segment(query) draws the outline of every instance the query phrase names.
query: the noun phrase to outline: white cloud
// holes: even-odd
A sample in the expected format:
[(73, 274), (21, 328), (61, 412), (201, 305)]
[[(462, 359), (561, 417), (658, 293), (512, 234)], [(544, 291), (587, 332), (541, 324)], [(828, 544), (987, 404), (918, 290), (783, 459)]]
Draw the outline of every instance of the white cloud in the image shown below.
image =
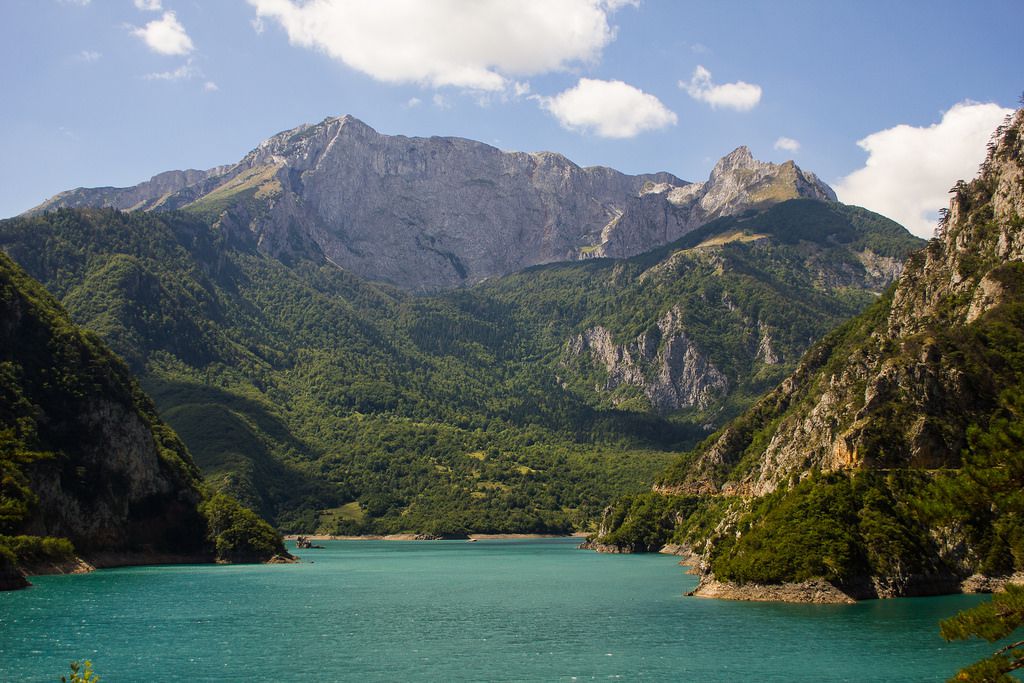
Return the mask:
[(195, 67), (190, 58), (186, 63), (173, 70), (162, 72), (149, 73), (144, 78), (147, 80), (159, 80), (170, 81), (187, 80), (201, 76), (200, 70)]
[(98, 61), (102, 56), (100, 52), (92, 50), (82, 50), (75, 58), (78, 62), (90, 63)]
[(644, 131), (661, 129), (677, 122), (677, 115), (665, 107), (658, 98), (622, 81), (607, 81), (581, 78), (576, 86), (550, 98), (537, 98), (543, 107), (552, 113), (564, 128), (580, 131), (592, 131), (600, 137), (615, 138), (630, 138)]
[(133, 0), (136, 8), (142, 11), (158, 11), (162, 10), (162, 5), (161, 0)]
[(159, 20), (148, 22), (143, 28), (133, 28), (133, 34), (145, 41), (149, 48), (158, 53), (166, 55), (186, 55), (194, 49), (192, 41), (173, 11), (166, 11)]
[(68, 5), (72, 5), (84, 7), (91, 4), (91, 0), (58, 0), (60, 4)]
[(796, 153), (801, 147), (801, 143), (795, 139), (783, 136), (778, 138), (774, 144), (774, 149), (792, 153)]
[(704, 66), (698, 66), (689, 82), (679, 81), (679, 87), (685, 90), (692, 98), (707, 103), (714, 109), (721, 107), (733, 109), (739, 111), (747, 111), (755, 107), (760, 101), (762, 94), (762, 88), (758, 85), (748, 83), (741, 81), (717, 85), (713, 83), (711, 74)]
[(848, 175), (834, 186), (840, 201), (862, 206), (892, 218), (920, 237), (932, 237), (935, 228), (937, 211), (949, 204), (948, 190), (957, 180), (973, 178), (985, 156), (987, 143), (994, 130), (1011, 111), (993, 103), (984, 104), (967, 101), (956, 104), (944, 113), (940, 122), (926, 127), (915, 127), (903, 124), (871, 134), (856, 143), (869, 154), (865, 166)]
[(412, 97), (403, 105), (407, 108), (413, 108), (419, 106), (422, 102), (421, 98), (416, 97)]
[(260, 19), (273, 19), (285, 29), (291, 44), (315, 49), (380, 81), (395, 83), (417, 83), (434, 87), (449, 86), (497, 92), (509, 86), (509, 77), (534, 75), (596, 61), (605, 46), (614, 39), (614, 30), (608, 23), (608, 14), (626, 3), (621, 0), (471, 0), (377, 0), (368, 3), (362, 0), (248, 0)]
[(206, 81), (203, 86), (204, 91), (209, 92), (214, 92), (219, 91), (219, 86), (215, 82), (211, 81)]
[(433, 95), (432, 100), (434, 106), (440, 109), (447, 109), (451, 108), (451, 104), (442, 94), (438, 93)]

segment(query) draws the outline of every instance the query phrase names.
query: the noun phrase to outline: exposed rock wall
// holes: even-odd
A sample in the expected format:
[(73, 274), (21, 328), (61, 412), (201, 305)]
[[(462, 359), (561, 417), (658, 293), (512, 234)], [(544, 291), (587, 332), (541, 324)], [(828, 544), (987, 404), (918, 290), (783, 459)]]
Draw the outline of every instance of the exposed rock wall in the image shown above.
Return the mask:
[[(1018, 112), (1012, 125), (999, 134), (999, 142), (977, 181), (958, 186), (943, 233), (909, 260), (889, 300), (884, 298), (869, 315), (858, 319), (811, 350), (794, 373), (701, 452), (685, 482), (666, 487), (672, 491), (721, 492), (758, 496), (771, 492), (782, 483), (813, 468), (829, 471), (863, 467), (957, 467), (968, 424), (991, 408), (997, 390), (991, 376), (980, 375), (966, 367), (958, 340), (946, 332), (962, 328), (1020, 293), (1018, 265), (1024, 263), (1024, 175), (1022, 141), (1014, 131), (1024, 127), (1024, 113)], [(760, 431), (761, 450), (749, 449)], [(741, 460), (748, 465), (729, 473)]]
[(836, 200), (831, 188), (790, 162), (780, 165), (757, 162), (743, 146), (720, 161), (706, 183), (692, 184), (665, 173), (630, 176), (605, 167), (581, 168), (559, 154), (504, 152), (486, 144), (458, 138), (414, 138), (382, 135), (350, 115), (292, 129), (266, 140), (235, 165), (203, 171), (167, 172), (132, 188), (76, 189), (57, 195), (32, 211), (64, 207), (103, 206), (134, 210), (190, 208), (220, 215), (226, 224), (254, 233), (262, 248), (276, 254), (299, 250), (369, 278), (388, 281), (410, 289), (429, 290), (476, 282), (538, 264), (598, 256), (628, 257), (671, 241), (714, 218), (797, 197)]
[[(5, 256), (0, 254), (0, 369), (5, 383), (0, 392), (0, 432), (3, 438), (5, 470), (13, 486), (3, 492), (15, 511), (23, 499), (25, 512), (4, 519), (3, 533), (68, 538), (84, 557), (103, 552), (132, 553), (176, 553), (212, 557), (206, 542), (206, 525), (199, 513), (198, 471), (178, 437), (157, 418), (154, 406), (141, 391), (125, 365), (93, 337), (76, 329), (54, 300)], [(19, 493), (18, 481), (27, 483), (30, 495)]]
[(729, 383), (727, 379), (688, 337), (683, 327), (681, 311), (676, 306), (658, 320), (656, 330), (648, 331), (627, 344), (615, 344), (609, 331), (600, 325), (591, 328), (571, 339), (566, 351), (575, 357), (589, 351), (592, 361), (600, 364), (607, 373), (607, 379), (600, 391), (610, 391), (621, 385), (630, 385), (639, 388), (658, 412), (665, 413), (692, 407), (704, 408), (727, 391)]

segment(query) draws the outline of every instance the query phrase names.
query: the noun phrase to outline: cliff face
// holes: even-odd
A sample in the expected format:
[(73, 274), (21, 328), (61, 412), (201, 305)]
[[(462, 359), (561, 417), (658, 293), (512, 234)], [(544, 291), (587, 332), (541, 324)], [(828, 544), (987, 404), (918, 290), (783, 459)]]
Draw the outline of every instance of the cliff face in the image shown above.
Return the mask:
[(5, 475), (0, 497), (4, 503), (0, 534), (68, 538), (82, 557), (101, 559), (112, 554), (142, 558), (158, 556), (208, 557), (205, 522), (198, 512), (198, 472), (179, 438), (163, 423), (122, 362), (95, 337), (74, 327), (58, 304), (5, 256), (0, 254), (0, 426), (0, 464)]
[[(617, 408), (652, 408), (661, 415), (684, 411), (710, 423), (729, 396), (758, 394), (788, 374), (811, 342), (844, 318), (836, 304), (854, 296), (865, 306), (891, 283), (905, 255), (924, 243), (907, 235), (903, 229), (866, 211), (818, 201), (792, 200), (752, 214), (717, 219), (662, 250), (624, 262), (609, 283), (597, 285), (617, 289), (627, 277), (629, 263), (643, 266), (633, 273), (635, 295), (620, 294), (617, 306), (593, 306), (587, 325), (564, 342), (559, 377), (583, 390), (591, 390)], [(833, 321), (823, 327), (806, 324), (823, 316)]]
[(864, 315), (825, 339), (804, 358), (796, 372), (762, 400), (757, 409), (731, 425), (700, 453), (682, 480), (664, 482), (679, 490), (728, 492), (759, 496), (772, 492), (792, 475), (814, 468), (826, 471), (891, 467), (933, 468), (958, 466), (970, 424), (986, 423), (1001, 390), (1013, 381), (1004, 363), (980, 346), (973, 332), (1021, 299), (1021, 269), (1024, 265), (1024, 238), (1020, 128), (1022, 116), (1019, 112), (1010, 126), (1003, 131), (978, 180), (958, 185), (941, 235), (909, 260), (893, 291)]
[(168, 172), (132, 188), (76, 189), (57, 195), (29, 213), (64, 207), (106, 206), (134, 211), (185, 208), (211, 216), (227, 228), (253, 233), (263, 249), (277, 256), (296, 252), (323, 258), (358, 275), (420, 290), (451, 287), (517, 271), (530, 265), (598, 256), (628, 257), (674, 240), (712, 219), (798, 197), (836, 200), (831, 188), (790, 162), (780, 165), (757, 162), (743, 146), (720, 161), (706, 183), (692, 184), (665, 173), (631, 176), (603, 167), (581, 168), (559, 154), (505, 152), (481, 143), (457, 138), (413, 138), (383, 135), (347, 115), (287, 131), (266, 140), (237, 164), (204, 171)]
[[(839, 601), (973, 590), (1017, 575), (1024, 564), (1024, 507), (1021, 503), (1024, 402), (1024, 135), (1024, 109), (997, 130), (978, 178), (957, 185), (937, 238), (911, 257), (893, 288), (864, 313), (828, 335), (805, 355), (794, 373), (715, 436), (664, 472), (653, 493), (618, 502), (605, 517), (615, 521), (597, 542), (648, 547), (670, 541), (700, 549), (703, 580), (696, 594), (729, 598)], [(821, 593), (822, 580), (840, 592)]]
[(728, 380), (687, 336), (682, 322), (683, 312), (675, 306), (658, 320), (655, 328), (640, 335), (636, 340), (624, 345), (615, 344), (609, 331), (601, 326), (592, 327), (569, 341), (567, 352), (576, 355), (589, 351), (593, 359), (603, 366), (607, 374), (607, 380), (599, 390), (612, 391), (621, 385), (630, 385), (641, 389), (653, 408), (660, 413), (668, 413), (684, 408), (705, 408), (724, 393), (729, 387)]

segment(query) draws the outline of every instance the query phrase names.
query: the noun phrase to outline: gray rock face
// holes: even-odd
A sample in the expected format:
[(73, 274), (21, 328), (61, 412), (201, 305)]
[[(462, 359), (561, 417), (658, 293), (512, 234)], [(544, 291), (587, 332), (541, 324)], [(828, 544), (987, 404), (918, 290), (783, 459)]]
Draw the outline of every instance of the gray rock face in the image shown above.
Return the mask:
[[(1018, 303), (1021, 291), (1017, 274), (1024, 263), (1024, 137), (1024, 110), (1018, 112), (992, 149), (979, 178), (961, 187), (953, 197), (945, 230), (924, 249), (914, 254), (897, 280), (891, 301), (874, 321), (861, 321), (856, 336), (829, 338), (806, 354), (795, 372), (761, 400), (754, 409), (725, 428), (719, 436), (698, 454), (686, 481), (662, 491), (762, 496), (787, 483), (793, 475), (804, 476), (811, 468), (832, 471), (869, 467), (905, 467), (929, 469), (958, 466), (969, 428), (993, 409), (997, 384), (962, 359), (976, 349), (953, 335), (1004, 305)], [(736, 481), (722, 481), (718, 473), (736, 465), (748, 450), (754, 433), (771, 425), (770, 438), (759, 436), (763, 443), (755, 465), (744, 470)], [(886, 272), (888, 265), (872, 257), (870, 263)]]
[(687, 336), (683, 328), (681, 311), (674, 307), (657, 322), (657, 332), (642, 333), (636, 340), (623, 345), (615, 344), (609, 331), (601, 326), (596, 326), (573, 338), (567, 345), (567, 352), (577, 356), (589, 351), (592, 360), (602, 365), (607, 373), (607, 380), (601, 390), (610, 391), (621, 385), (635, 386), (641, 390), (656, 410), (663, 414), (689, 407), (704, 408), (727, 391), (728, 380)]
[(744, 146), (719, 161), (706, 183), (693, 184), (666, 173), (630, 176), (605, 167), (582, 168), (557, 153), (504, 152), (486, 144), (458, 138), (414, 138), (382, 135), (349, 115), (286, 131), (266, 140), (236, 164), (204, 171), (173, 171), (131, 188), (76, 189), (59, 194), (31, 211), (38, 212), (61, 207), (107, 206), (128, 210), (190, 209), (207, 213), (231, 228), (253, 232), (262, 248), (274, 253), (296, 251), (322, 258), (359, 275), (422, 291), (469, 284), (538, 264), (598, 256), (626, 257), (667, 243), (714, 218), (797, 197), (836, 200), (831, 188), (789, 162), (779, 165), (757, 162)]

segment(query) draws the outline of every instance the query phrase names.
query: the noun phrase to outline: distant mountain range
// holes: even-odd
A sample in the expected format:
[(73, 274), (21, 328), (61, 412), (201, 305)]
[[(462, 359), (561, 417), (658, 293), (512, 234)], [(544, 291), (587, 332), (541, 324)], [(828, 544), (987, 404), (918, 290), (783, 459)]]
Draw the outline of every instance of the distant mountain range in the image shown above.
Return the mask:
[(458, 138), (385, 136), (349, 115), (285, 131), (261, 143), (238, 163), (203, 171), (169, 171), (130, 188), (80, 188), (58, 194), (27, 213), (31, 215), (58, 208), (108, 207), (134, 211), (185, 209), (229, 229), (251, 233), (263, 251), (281, 258), (307, 257), (325, 259), (363, 278), (391, 283), (412, 290), (434, 290), (475, 283), (540, 264), (594, 257), (630, 257), (673, 241), (710, 220), (796, 198), (836, 201), (832, 189), (790, 161), (780, 165), (756, 161), (744, 146), (720, 160), (705, 183), (689, 183), (665, 172), (632, 176), (604, 167), (581, 168), (559, 154), (506, 152), (479, 142)]

